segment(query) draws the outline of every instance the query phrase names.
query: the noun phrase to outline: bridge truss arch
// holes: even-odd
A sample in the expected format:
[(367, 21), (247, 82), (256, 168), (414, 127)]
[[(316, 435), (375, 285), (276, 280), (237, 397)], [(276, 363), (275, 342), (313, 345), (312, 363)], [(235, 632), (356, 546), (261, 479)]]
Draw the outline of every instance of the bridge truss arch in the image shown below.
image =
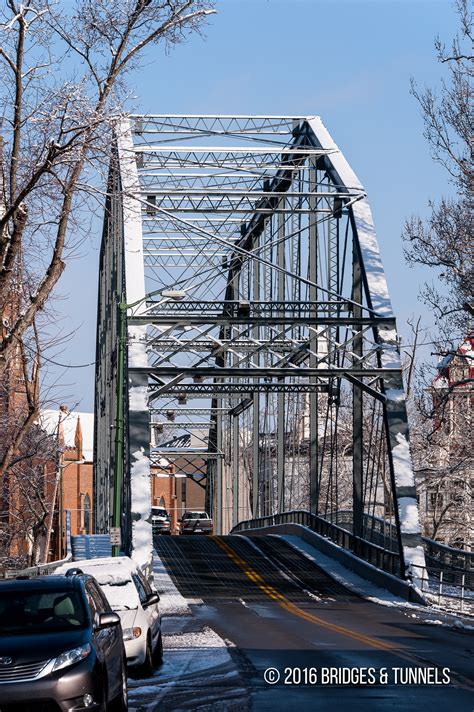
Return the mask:
[(402, 577), (413, 574), (413, 568), (424, 564), (396, 326), (366, 192), (318, 116), (134, 116), (116, 128), (116, 145), (111, 164), (100, 261), (97, 340), (96, 402), (95, 531), (106, 532), (111, 525), (120, 527), (126, 548), (145, 565), (151, 556), (150, 479), (162, 461), (178, 464), (186, 475), (202, 482), (218, 533), (226, 532), (242, 520), (303, 508), (339, 526), (350, 511), (350, 529), (361, 545), (373, 536), (367, 521), (383, 521)]

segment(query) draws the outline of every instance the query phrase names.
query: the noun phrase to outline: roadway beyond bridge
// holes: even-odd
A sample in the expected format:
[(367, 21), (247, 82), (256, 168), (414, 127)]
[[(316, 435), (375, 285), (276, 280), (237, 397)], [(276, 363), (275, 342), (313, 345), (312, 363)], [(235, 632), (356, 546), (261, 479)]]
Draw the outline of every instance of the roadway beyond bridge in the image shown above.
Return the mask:
[[(474, 699), (473, 640), (468, 629), (450, 628), (446, 617), (406, 603), (383, 605), (364, 599), (336, 581), (306, 555), (280, 537), (267, 536), (251, 539), (240, 536), (204, 537), (160, 537), (156, 542), (157, 551), (181, 594), (187, 601), (191, 614), (189, 618), (165, 617), (164, 633), (211, 630), (224, 642), (230, 657), (222, 659), (222, 649), (196, 646), (186, 653), (193, 663), (180, 668), (176, 651), (168, 651), (169, 663), (141, 688), (132, 689), (132, 708), (141, 709), (182, 710), (325, 710), (350, 708), (352, 712), (360, 710), (388, 710), (451, 709), (457, 712), (472, 712)], [(281, 679), (273, 685), (264, 680), (264, 670), (277, 670)], [(411, 684), (405, 684), (408, 675), (415, 676)], [(328, 680), (331, 669), (335, 678)], [(385, 684), (384, 669), (389, 674)]]

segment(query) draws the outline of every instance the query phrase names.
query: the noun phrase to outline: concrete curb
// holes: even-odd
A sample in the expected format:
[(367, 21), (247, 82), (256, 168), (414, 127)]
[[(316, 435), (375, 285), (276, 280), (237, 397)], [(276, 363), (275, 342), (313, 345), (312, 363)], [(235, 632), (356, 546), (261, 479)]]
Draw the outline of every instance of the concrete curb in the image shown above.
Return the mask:
[(405, 600), (422, 605), (428, 605), (427, 601), (413, 585), (389, 573), (378, 569), (371, 564), (357, 557), (351, 552), (344, 549), (326, 538), (302, 525), (293, 523), (289, 523), (236, 532), (237, 534), (249, 537), (270, 534), (285, 534), (296, 535), (326, 555), (336, 560), (361, 577), (387, 590)]

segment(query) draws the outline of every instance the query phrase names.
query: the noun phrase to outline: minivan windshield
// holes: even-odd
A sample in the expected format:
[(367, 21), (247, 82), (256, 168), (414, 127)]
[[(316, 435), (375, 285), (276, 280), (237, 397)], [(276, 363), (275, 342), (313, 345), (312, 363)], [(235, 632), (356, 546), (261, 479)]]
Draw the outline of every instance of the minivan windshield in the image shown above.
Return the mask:
[(83, 628), (87, 625), (87, 617), (85, 608), (81, 597), (77, 591), (69, 590), (12, 590), (0, 592), (0, 635), (26, 635), (73, 630)]

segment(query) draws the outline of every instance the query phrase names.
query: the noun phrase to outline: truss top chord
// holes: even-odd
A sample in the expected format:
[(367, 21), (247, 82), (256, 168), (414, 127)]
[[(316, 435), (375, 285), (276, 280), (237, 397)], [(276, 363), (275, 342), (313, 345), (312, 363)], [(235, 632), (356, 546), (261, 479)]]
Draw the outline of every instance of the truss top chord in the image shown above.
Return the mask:
[[(211, 114), (132, 114), (129, 118), (136, 119), (213, 119), (234, 120), (238, 120), (242, 119), (247, 120), (286, 120), (290, 121), (295, 120), (305, 120), (311, 117), (300, 115), (253, 115)], [(313, 115), (311, 118), (315, 118)]]
[(163, 153), (180, 153), (227, 154), (288, 154), (292, 155), (301, 153), (305, 155), (312, 156), (328, 155), (334, 152), (334, 149), (316, 148), (298, 145), (300, 146), (288, 147), (286, 143), (278, 147), (268, 146), (263, 147), (249, 146), (241, 147), (213, 146), (165, 146), (149, 144), (139, 144), (134, 146), (134, 151), (138, 153), (154, 153), (158, 152)]

